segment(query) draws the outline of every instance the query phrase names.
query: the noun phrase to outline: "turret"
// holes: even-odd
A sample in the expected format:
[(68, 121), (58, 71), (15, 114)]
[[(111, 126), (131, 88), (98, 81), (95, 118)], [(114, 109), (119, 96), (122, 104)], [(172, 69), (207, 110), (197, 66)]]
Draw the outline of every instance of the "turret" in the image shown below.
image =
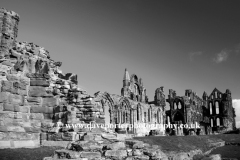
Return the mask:
[(203, 100), (207, 100), (208, 95), (207, 94), (204, 90), (203, 97), (202, 95)]
[(160, 87), (155, 90), (155, 97), (154, 95), (155, 104), (158, 106), (162, 105), (159, 103), (163, 102), (163, 98), (165, 103), (164, 87), (162, 87), (164, 86)]
[(125, 70), (123, 80), (123, 87), (131, 85), (130, 84), (130, 77), (128, 72), (126, 68)]
[(185, 89), (185, 96), (190, 97), (190, 95), (192, 92), (192, 90), (191, 89), (187, 89), (186, 91)]
[(231, 92), (228, 88), (226, 91), (226, 95), (227, 94), (231, 95)]

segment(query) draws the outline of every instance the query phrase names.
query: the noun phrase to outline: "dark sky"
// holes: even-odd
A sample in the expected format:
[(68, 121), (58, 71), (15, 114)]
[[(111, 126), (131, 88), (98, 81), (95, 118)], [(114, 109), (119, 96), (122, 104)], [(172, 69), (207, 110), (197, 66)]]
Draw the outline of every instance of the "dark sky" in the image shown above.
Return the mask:
[(64, 73), (72, 72), (78, 74), (78, 79), (80, 86), (92, 94), (98, 91), (106, 91), (116, 94), (120, 94), (124, 69), (127, 68), (130, 74), (134, 73), (143, 79), (143, 82), (150, 100), (153, 100), (155, 89), (161, 86), (165, 86), (165, 93), (168, 94), (168, 89), (175, 89), (178, 95), (184, 95), (185, 89), (193, 89), (200, 97), (205, 90), (209, 95), (215, 87), (224, 92), (229, 88), (232, 92), (233, 99), (240, 99), (240, 75), (239, 71), (240, 67), (240, 0), (223, 1), (221, 0), (178, 0), (174, 1), (170, 0), (71, 0), (0, 0), (0, 6), (16, 12), (20, 15), (19, 33), (18, 40), (21, 41), (33, 42), (48, 49), (53, 60), (63, 62), (62, 69)]

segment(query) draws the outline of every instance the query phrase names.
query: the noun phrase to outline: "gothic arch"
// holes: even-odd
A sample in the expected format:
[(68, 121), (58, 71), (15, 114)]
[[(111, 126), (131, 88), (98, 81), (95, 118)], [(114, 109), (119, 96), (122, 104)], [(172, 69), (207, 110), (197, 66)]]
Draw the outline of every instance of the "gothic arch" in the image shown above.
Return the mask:
[(132, 74), (130, 80), (132, 81), (130, 82), (139, 83), (138, 78), (136, 74)]
[(106, 103), (108, 103), (108, 107), (110, 108), (108, 108), (109, 112), (110, 123), (115, 123), (114, 117), (115, 118), (114, 114), (116, 109), (116, 103), (113, 99), (110, 94), (106, 92), (102, 93), (103, 92), (98, 92), (96, 93), (95, 94), (95, 101), (98, 101), (102, 103), (102, 105), (104, 112), (107, 112), (105, 106)]
[(182, 121), (183, 124), (184, 122), (184, 118), (183, 114), (179, 111), (176, 111), (172, 116), (172, 120), (175, 121)]

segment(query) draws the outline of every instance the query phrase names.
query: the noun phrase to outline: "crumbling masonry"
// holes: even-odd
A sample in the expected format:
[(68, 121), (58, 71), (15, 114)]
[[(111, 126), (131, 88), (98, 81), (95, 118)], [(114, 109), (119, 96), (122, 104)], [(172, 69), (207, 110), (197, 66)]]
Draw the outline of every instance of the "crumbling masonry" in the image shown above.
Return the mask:
[[(107, 131), (110, 132), (126, 133), (141, 136), (147, 135), (151, 132), (162, 135), (169, 134), (176, 134), (176, 135), (197, 133), (202, 134), (206, 134), (225, 129), (232, 130), (235, 126), (234, 112), (231, 101), (231, 94), (228, 89), (224, 94), (216, 89), (208, 97), (205, 92), (202, 99), (197, 97), (195, 93), (190, 90), (186, 90), (186, 95), (182, 97), (177, 96), (174, 90), (170, 90), (167, 101), (162, 87), (156, 88), (154, 101), (149, 101), (141, 78), (134, 74), (131, 77), (126, 69), (124, 73), (123, 86), (121, 92), (121, 96), (108, 93), (97, 92), (94, 96), (90, 96), (88, 93), (77, 86), (77, 75), (69, 73), (63, 74), (60, 68), (62, 64), (51, 59), (48, 51), (42, 47), (32, 43), (20, 42), (16, 40), (18, 31), (19, 15), (14, 12), (4, 9), (0, 9), (0, 114), (0, 148), (37, 147), (43, 141), (62, 140), (66, 141), (79, 140), (86, 132), (86, 130), (79, 128), (58, 127), (57, 125), (87, 123), (112, 124), (157, 124), (176, 123), (181, 124), (199, 122), (201, 125), (201, 130), (191, 130), (173, 132), (170, 128), (167, 132), (161, 128), (156, 128), (154, 125), (150, 128), (118, 128)], [(170, 111), (165, 111), (166, 101), (170, 104)]]

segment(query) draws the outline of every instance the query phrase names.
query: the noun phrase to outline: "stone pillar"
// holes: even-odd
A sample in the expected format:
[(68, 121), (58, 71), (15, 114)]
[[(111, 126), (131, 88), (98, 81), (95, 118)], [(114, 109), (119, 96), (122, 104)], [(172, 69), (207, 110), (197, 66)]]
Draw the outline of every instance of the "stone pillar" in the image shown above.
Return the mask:
[(12, 11), (7, 11), (7, 10), (2, 8), (1, 10), (0, 8), (0, 59), (4, 58), (4, 57), (8, 56), (9, 52), (9, 48), (10, 50), (13, 46), (15, 42), (17, 37), (18, 31), (19, 15)]

